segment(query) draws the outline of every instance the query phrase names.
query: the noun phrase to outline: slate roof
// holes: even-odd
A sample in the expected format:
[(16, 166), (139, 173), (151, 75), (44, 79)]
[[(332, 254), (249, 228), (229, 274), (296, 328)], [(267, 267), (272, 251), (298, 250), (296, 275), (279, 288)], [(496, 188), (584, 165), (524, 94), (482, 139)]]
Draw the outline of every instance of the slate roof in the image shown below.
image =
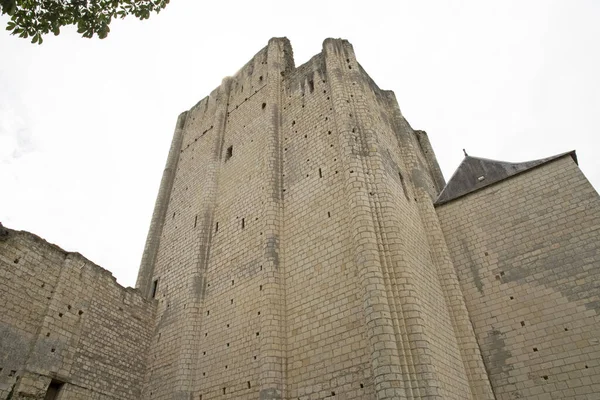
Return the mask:
[(439, 195), (434, 204), (439, 205), (443, 204), (503, 180), (568, 155), (577, 163), (577, 159), (575, 151), (571, 151), (543, 159), (519, 163), (513, 163), (482, 158), (466, 156)]

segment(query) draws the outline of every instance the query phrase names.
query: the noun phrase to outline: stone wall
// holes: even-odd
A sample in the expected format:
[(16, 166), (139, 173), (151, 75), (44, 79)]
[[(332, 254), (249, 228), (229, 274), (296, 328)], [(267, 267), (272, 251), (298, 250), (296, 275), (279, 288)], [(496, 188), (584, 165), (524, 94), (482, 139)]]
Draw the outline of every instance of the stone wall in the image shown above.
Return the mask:
[(600, 199), (568, 155), (434, 208), (434, 201), (445, 183), (426, 133), (413, 130), (401, 113), (393, 93), (379, 88), (359, 64), (348, 41), (326, 39), (321, 53), (296, 68), (288, 40), (274, 38), (239, 71), (178, 118), (161, 184), (135, 289), (119, 287), (111, 274), (77, 254), (66, 252), (29, 233), (0, 229), (0, 399), (37, 398), (84, 399), (202, 400), (217, 399), (490, 399), (546, 398), (553, 399), (593, 399), (600, 390), (600, 321), (599, 263)]
[(566, 156), (437, 207), (443, 230), (460, 278), (463, 292), (494, 391), (498, 399), (596, 399), (600, 390), (600, 243), (597, 238), (600, 231), (600, 198), (571, 157)]
[(366, 331), (359, 272), (355, 262), (348, 200), (345, 191), (345, 176), (348, 172), (343, 164), (340, 140), (340, 127), (335, 119), (334, 104), (324, 52), (286, 76), (282, 92), (283, 107), (282, 111), (284, 218), (282, 263), (285, 271), (288, 398), (337, 398), (354, 399), (376, 397)]
[(144, 300), (138, 290), (120, 287), (110, 273), (76, 253), (68, 253), (30, 233), (8, 230), (0, 239), (0, 353), (0, 399), (13, 398), (43, 399), (52, 380), (61, 385), (61, 399), (139, 399), (143, 380), (153, 317), (153, 303)]
[[(206, 98), (179, 117), (137, 284), (143, 292), (158, 299), (158, 310), (144, 397), (151, 399), (205, 399), (360, 398), (489, 398), (491, 392), (458, 285), (435, 215), (432, 201), (444, 182), (425, 132), (413, 131), (399, 112), (393, 93), (380, 90), (359, 65), (348, 41), (326, 39), (322, 52), (295, 69), (288, 39), (273, 39), (253, 59)], [(427, 232), (437, 226), (437, 236)]]
[(135, 289), (120, 287), (110, 273), (77, 254), (66, 252), (29, 233), (0, 229), (0, 399), (91, 399), (198, 400), (221, 399), (302, 400), (325, 399), (595, 399), (600, 390), (600, 294), (597, 281), (599, 266), (600, 199), (568, 155), (434, 208), (434, 201), (445, 183), (426, 133), (413, 130), (401, 113), (393, 93), (380, 89), (360, 66), (348, 41), (326, 39), (321, 53), (296, 69), (288, 40), (274, 38), (239, 71), (178, 118), (161, 184)]
[(284, 331), (279, 275), (279, 212), (281, 197), (279, 150), (279, 86), (284, 71), (293, 67), (287, 64), (285, 53), (292, 50), (286, 41), (273, 40), (233, 77), (224, 79), (223, 84), (185, 114), (185, 123), (177, 123), (182, 132), (181, 148), (172, 148), (177, 160), (163, 228), (160, 236), (154, 268), (144, 270), (143, 274), (151, 273), (152, 278), (145, 281), (156, 283), (159, 305), (145, 397), (155, 399), (224, 398), (256, 398), (261, 392), (263, 397), (283, 391), (284, 358), (281, 354)]

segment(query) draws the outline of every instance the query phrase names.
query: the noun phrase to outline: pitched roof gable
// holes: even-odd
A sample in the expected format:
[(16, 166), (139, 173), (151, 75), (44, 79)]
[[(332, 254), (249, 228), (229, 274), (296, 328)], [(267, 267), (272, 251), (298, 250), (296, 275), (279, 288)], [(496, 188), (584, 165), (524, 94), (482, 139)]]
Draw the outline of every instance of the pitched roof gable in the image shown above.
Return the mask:
[(519, 163), (513, 163), (476, 157), (466, 156), (461, 163), (435, 201), (435, 205), (443, 204), (480, 189), (491, 185), (523, 172), (563, 157), (569, 155), (577, 162), (575, 151), (571, 151), (543, 159)]

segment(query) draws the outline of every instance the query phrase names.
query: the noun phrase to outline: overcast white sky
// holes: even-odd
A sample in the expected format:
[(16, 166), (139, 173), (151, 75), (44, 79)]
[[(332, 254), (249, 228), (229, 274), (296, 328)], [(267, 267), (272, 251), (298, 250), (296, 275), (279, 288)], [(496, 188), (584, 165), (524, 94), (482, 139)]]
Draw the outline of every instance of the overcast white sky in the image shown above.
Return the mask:
[[(462, 147), (472, 155), (509, 161), (526, 161), (576, 149), (583, 172), (598, 190), (600, 186), (600, 1), (324, 1), (220, 1), (174, 0), (162, 13), (142, 22), (132, 18), (113, 23), (108, 39), (82, 39), (71, 28), (37, 46), (0, 31), (0, 221), (10, 228), (30, 231), (70, 251), (77, 251), (112, 272), (123, 286), (134, 285), (154, 203), (177, 116), (217, 87), (224, 76), (233, 74), (274, 36), (286, 36), (291, 40), (298, 66), (320, 51), (326, 37), (344, 37), (352, 42), (359, 61), (381, 88), (394, 90), (404, 115), (415, 129), (427, 130), (447, 180), (463, 158)], [(7, 18), (1, 17), (0, 26), (5, 27)]]

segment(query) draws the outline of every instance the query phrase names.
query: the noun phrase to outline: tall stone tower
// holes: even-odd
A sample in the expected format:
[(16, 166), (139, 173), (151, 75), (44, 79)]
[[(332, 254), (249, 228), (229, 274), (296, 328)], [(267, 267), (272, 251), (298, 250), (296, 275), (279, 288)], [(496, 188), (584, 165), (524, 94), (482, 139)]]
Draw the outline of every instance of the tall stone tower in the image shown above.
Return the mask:
[(290, 44), (286, 38), (274, 38), (239, 71), (188, 111), (179, 115), (136, 284), (143, 294), (158, 301), (143, 398), (148, 399), (369, 399), (425, 398), (430, 399), (493, 399), (493, 395), (433, 203), (445, 183), (426, 133), (413, 130), (403, 117), (392, 92), (379, 89), (359, 64), (348, 41), (326, 39), (321, 53), (295, 68)]
[(67, 252), (32, 234), (0, 227), (0, 400), (270, 400), (513, 399), (598, 400), (600, 382), (600, 197), (579, 169), (574, 151), (530, 162), (512, 163), (466, 156), (446, 185), (425, 132), (413, 130), (402, 115), (392, 92), (379, 89), (357, 62), (352, 47), (347, 41), (326, 39), (321, 53), (296, 68), (288, 39), (274, 39), (235, 75), (178, 118), (135, 289), (121, 287), (109, 272), (76, 253)]

